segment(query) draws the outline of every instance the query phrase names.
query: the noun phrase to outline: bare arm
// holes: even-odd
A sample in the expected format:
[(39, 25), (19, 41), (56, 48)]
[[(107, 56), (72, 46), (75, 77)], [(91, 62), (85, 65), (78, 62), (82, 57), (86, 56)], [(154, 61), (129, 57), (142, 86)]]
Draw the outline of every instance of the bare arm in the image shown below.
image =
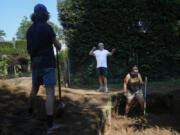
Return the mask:
[(115, 50), (116, 49), (112, 49), (112, 50), (109, 54), (109, 56), (112, 56), (114, 54)]
[(57, 35), (56, 38), (53, 39), (53, 43), (56, 48), (56, 49), (61, 50), (61, 43), (59, 41), (59, 37)]
[(96, 47), (93, 47), (91, 51), (89, 53), (90, 56), (94, 56), (93, 52), (95, 51)]
[(127, 75), (126, 76), (124, 80), (124, 94), (126, 94), (127, 90), (127, 85), (130, 78), (129, 74)]

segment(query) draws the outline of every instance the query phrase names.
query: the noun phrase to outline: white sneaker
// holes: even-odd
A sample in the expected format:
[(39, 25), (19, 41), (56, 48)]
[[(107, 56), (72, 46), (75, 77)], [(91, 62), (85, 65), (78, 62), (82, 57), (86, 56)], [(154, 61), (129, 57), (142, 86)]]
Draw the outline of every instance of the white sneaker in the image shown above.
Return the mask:
[(99, 92), (104, 90), (103, 89), (101, 86), (99, 89), (96, 90), (99, 91)]
[(53, 124), (53, 126), (48, 128), (47, 130), (47, 134), (49, 134), (53, 132), (55, 130), (59, 128), (64, 127), (64, 125), (60, 124)]
[(108, 92), (108, 88), (104, 88), (104, 92)]

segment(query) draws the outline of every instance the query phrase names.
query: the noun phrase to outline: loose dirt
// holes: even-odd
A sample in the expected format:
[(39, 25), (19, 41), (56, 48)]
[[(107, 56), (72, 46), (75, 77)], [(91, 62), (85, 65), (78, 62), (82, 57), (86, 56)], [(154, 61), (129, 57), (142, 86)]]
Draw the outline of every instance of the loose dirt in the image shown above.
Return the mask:
[[(180, 135), (180, 120), (179, 116), (180, 110), (180, 85), (173, 87), (163, 87), (152, 87), (152, 94), (150, 91), (148, 98), (148, 102), (149, 102), (147, 107), (148, 115), (145, 117), (138, 115), (133, 114), (136, 110), (132, 111), (132, 115), (129, 117), (125, 117), (120, 114), (121, 110), (116, 111), (112, 110), (111, 125), (108, 129), (108, 131), (106, 127), (104, 130), (104, 135)], [(27, 110), (29, 93), (31, 88), (31, 78), (20, 78), (16, 79), (11, 79), (3, 81), (0, 81), (0, 135), (47, 135), (46, 129), (44, 103), (46, 93), (44, 88), (41, 87), (36, 100), (36, 112), (33, 118), (29, 120), (26, 119), (26, 114)], [(52, 133), (52, 135), (98, 135), (99, 131), (98, 127), (100, 117), (99, 116), (104, 108), (106, 108), (109, 100), (109, 95), (120, 93), (116, 91), (120, 90), (122, 89), (111, 89), (114, 91), (107, 94), (108, 93), (97, 92), (96, 90), (88, 89), (76, 89), (62, 88), (62, 94), (63, 100), (66, 105), (64, 113), (61, 117), (57, 114), (61, 112), (56, 112), (55, 119), (56, 123), (62, 123), (63, 127), (59, 129)], [(56, 98), (58, 95), (58, 91), (56, 87)], [(169, 93), (164, 95), (162, 91)], [(167, 98), (158, 98), (163, 96)]]
[[(28, 99), (31, 88), (31, 78), (20, 78), (18, 79), (12, 79), (4, 81), (0, 81), (0, 135), (46, 135), (45, 111), (44, 106), (45, 92), (45, 88), (41, 87), (36, 100), (36, 111), (35, 116), (31, 119), (27, 121), (26, 116), (28, 103)], [(55, 121), (57, 123), (63, 124), (63, 127), (57, 130), (52, 133), (54, 135), (94, 135), (98, 134), (98, 130), (99, 112), (107, 105), (108, 99), (108, 95), (104, 93), (98, 92), (96, 90), (74, 89), (70, 89), (62, 88), (62, 94), (63, 100), (66, 105), (64, 113), (61, 117), (57, 114), (61, 112), (56, 112)], [(58, 96), (58, 91), (56, 87), (56, 96)]]

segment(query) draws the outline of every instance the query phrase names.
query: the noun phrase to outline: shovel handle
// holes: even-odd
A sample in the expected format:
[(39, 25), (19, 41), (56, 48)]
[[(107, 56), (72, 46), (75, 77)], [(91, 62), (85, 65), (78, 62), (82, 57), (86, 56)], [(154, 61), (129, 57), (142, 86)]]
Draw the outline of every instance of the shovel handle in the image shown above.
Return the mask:
[(147, 89), (147, 81), (148, 81), (147, 77), (145, 77), (145, 81), (144, 92), (144, 115), (146, 115), (146, 101)]
[(59, 60), (58, 54), (59, 52), (57, 48), (56, 51), (56, 60), (57, 70), (58, 74), (57, 72), (58, 82), (58, 86), (59, 94), (59, 98), (61, 101), (61, 81), (60, 83), (61, 79), (61, 72), (60, 67), (59, 63), (60, 65)]

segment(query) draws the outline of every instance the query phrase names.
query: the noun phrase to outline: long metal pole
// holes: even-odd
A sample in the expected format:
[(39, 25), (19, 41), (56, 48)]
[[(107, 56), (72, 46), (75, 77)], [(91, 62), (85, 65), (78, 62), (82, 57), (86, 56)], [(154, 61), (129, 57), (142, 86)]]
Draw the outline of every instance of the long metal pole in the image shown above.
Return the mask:
[(145, 84), (144, 88), (145, 86), (144, 91), (144, 115), (146, 115), (146, 101), (147, 89), (147, 77), (145, 77)]

